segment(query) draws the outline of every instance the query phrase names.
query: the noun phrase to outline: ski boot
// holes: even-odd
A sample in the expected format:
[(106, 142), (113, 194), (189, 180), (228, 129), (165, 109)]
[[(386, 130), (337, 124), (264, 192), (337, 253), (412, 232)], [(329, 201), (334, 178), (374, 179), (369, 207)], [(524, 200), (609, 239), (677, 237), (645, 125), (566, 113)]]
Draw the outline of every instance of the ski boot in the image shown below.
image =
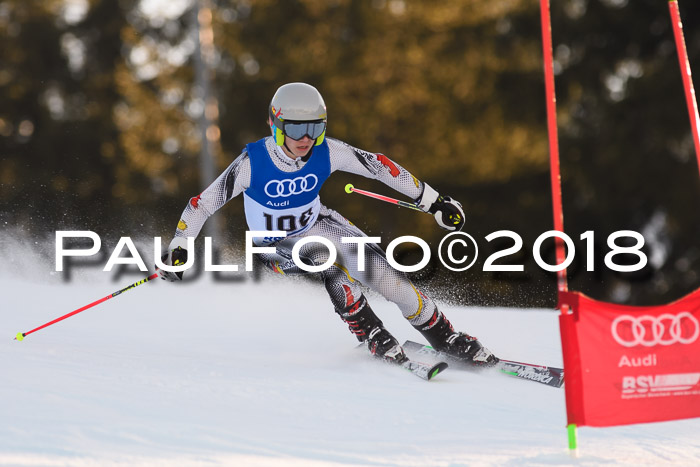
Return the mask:
[(499, 361), (492, 353), (479, 342), (477, 338), (461, 332), (456, 332), (451, 324), (447, 319), (440, 311), (436, 309), (431, 319), (422, 325), (415, 326), (423, 335), (433, 348), (467, 364), (477, 367), (488, 367), (493, 366)]
[(404, 351), (397, 341), (383, 326), (382, 321), (378, 318), (369, 305), (364, 295), (362, 295), (359, 300), (342, 310), (336, 309), (336, 313), (338, 313), (343, 321), (347, 323), (350, 330), (357, 338), (359, 342), (364, 343), (372, 355), (392, 363), (401, 363), (407, 359)]

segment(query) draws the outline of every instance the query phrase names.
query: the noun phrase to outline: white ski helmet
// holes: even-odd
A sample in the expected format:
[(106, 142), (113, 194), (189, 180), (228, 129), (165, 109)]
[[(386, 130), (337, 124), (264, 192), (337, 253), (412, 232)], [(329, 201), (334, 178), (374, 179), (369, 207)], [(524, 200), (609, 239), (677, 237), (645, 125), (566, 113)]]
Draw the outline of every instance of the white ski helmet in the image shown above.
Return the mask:
[(286, 84), (280, 87), (273, 96), (269, 108), (271, 131), (277, 145), (283, 146), (285, 135), (295, 140), (308, 136), (315, 141), (315, 145), (320, 145), (325, 137), (327, 118), (326, 105), (321, 95), (315, 87), (305, 83), (297, 82)]

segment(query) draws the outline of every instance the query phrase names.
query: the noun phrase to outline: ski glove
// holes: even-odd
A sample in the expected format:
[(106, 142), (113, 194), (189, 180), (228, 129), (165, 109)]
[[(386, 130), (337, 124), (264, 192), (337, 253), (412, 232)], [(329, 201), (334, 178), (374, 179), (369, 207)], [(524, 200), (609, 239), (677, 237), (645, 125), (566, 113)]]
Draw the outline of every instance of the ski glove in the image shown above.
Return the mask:
[[(170, 250), (170, 253), (164, 253), (161, 259), (163, 263), (169, 266), (178, 266), (187, 262), (187, 250), (179, 246), (174, 249)], [(184, 271), (176, 272), (171, 272), (156, 268), (161, 278), (161, 279), (173, 282), (182, 280)]]
[(454, 231), (461, 230), (465, 223), (465, 219), (464, 212), (460, 203), (447, 196), (441, 196), (429, 185), (424, 183), (424, 187), (423, 194), (416, 202), (419, 208), (426, 212), (433, 214), (439, 226), (445, 230)]

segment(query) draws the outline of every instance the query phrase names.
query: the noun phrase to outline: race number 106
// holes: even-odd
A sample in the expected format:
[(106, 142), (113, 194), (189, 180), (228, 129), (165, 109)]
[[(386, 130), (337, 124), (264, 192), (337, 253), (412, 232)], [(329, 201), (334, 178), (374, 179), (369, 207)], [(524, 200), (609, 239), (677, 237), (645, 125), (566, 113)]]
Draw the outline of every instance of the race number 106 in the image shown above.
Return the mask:
[[(609, 249), (604, 258), (604, 263), (607, 268), (619, 272), (632, 272), (640, 270), (646, 266), (648, 260), (646, 255), (642, 250), (644, 243), (644, 237), (638, 232), (627, 230), (622, 230), (611, 233), (607, 238), (607, 245)], [(576, 252), (575, 244), (568, 235), (560, 231), (550, 230), (540, 235), (534, 243), (532, 253), (538, 266), (547, 271), (555, 272), (565, 269), (573, 262)], [(510, 247), (493, 253), (484, 262), (483, 271), (502, 271), (521, 272), (525, 268), (520, 264), (494, 264), (495, 261), (518, 252), (523, 248), (523, 241), (520, 235), (515, 232), (507, 230), (500, 230), (487, 235), (485, 239), (490, 242), (498, 238), (511, 238), (515, 243)], [(560, 238), (566, 246), (566, 257), (562, 263), (552, 265), (544, 261), (542, 257), (542, 243), (551, 238)], [(594, 254), (594, 231), (585, 231), (579, 238), (585, 242), (586, 262), (586, 271), (593, 271), (595, 267)], [(619, 264), (615, 259), (620, 255), (631, 255), (636, 256), (638, 260), (633, 264)], [(618, 241), (625, 238), (632, 238), (635, 243), (631, 246), (621, 246)]]

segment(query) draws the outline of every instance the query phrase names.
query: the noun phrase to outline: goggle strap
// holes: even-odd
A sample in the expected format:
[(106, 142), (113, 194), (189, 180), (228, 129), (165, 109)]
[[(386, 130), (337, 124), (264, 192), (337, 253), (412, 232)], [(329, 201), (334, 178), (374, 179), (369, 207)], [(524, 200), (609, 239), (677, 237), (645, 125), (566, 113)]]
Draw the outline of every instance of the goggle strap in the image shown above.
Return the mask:
[(275, 127), (275, 142), (278, 146), (282, 146), (284, 143), (285, 136), (281, 129), (276, 126)]
[(325, 129), (324, 132), (317, 138), (315, 142), (315, 146), (322, 144), (325, 138)]

